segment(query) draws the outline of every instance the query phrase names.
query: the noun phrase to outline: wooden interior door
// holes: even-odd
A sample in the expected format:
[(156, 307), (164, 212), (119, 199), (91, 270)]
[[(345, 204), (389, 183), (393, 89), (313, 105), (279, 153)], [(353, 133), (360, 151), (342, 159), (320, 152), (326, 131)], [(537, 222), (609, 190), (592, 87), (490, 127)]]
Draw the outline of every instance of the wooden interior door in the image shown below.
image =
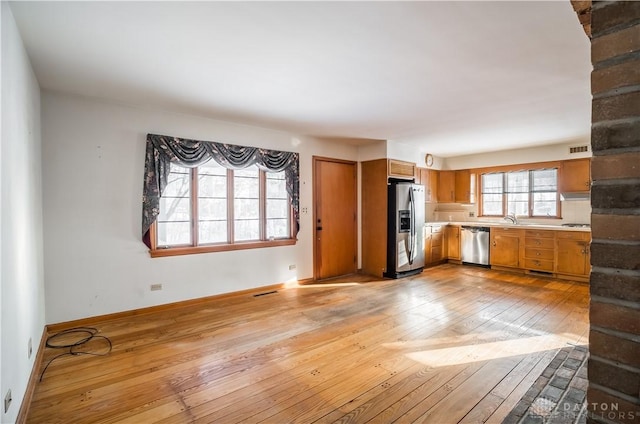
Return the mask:
[(357, 168), (356, 162), (314, 157), (314, 260), (314, 278), (318, 280), (355, 273), (357, 269)]

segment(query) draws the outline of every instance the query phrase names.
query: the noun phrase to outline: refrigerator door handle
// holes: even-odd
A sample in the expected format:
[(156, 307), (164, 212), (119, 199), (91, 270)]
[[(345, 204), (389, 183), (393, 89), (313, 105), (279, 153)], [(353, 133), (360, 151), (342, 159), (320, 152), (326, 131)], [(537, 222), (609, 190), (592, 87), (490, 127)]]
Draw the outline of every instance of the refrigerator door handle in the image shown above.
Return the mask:
[(409, 264), (413, 265), (414, 255), (414, 246), (416, 234), (415, 227), (415, 210), (413, 192), (413, 188), (410, 188), (409, 191), (410, 216), (410, 228), (409, 247), (408, 251), (409, 255)]

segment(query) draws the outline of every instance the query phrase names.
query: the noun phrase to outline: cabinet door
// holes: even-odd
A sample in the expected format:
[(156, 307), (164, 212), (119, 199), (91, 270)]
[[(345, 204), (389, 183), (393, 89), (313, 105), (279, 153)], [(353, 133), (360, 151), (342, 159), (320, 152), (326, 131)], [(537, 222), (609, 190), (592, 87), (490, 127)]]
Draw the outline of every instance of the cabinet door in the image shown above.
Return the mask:
[(390, 177), (408, 179), (414, 179), (416, 174), (416, 167), (415, 163), (408, 162), (392, 159), (388, 159), (388, 176)]
[(584, 275), (588, 275), (590, 270), (590, 265), (589, 242), (582, 240), (575, 240), (558, 238), (557, 243), (557, 251), (556, 272), (562, 274)]
[(427, 169), (425, 168), (421, 168), (417, 167), (415, 171), (415, 183), (417, 184), (426, 185), (424, 177), (426, 176), (426, 173)]
[(455, 203), (463, 203), (467, 204), (470, 203), (471, 190), (470, 177), (470, 170), (456, 170), (455, 173)]
[(438, 192), (438, 201), (442, 203), (451, 203), (455, 202), (455, 171), (440, 171), (439, 175)]
[(448, 251), (448, 259), (460, 260), (460, 226), (446, 226), (446, 236)]
[(425, 188), (426, 196), (426, 202), (438, 202), (439, 171), (433, 170), (427, 170), (427, 178), (428, 182)]
[(591, 158), (586, 158), (584, 159), (569, 160), (563, 162), (560, 179), (560, 192), (588, 192), (591, 186), (590, 169)]
[(388, 194), (387, 177), (387, 159), (361, 162), (362, 186), (362, 273), (382, 277), (387, 265), (387, 198)]
[(420, 168), (419, 170), (420, 176), (420, 180), (419, 184), (423, 185), (425, 188), (425, 202), (430, 202), (429, 183), (429, 170), (425, 168)]
[(491, 240), (490, 253), (490, 264), (492, 265), (510, 267), (519, 267), (520, 236), (517, 234), (506, 233), (491, 231), (490, 240)]
[(426, 231), (424, 244), (425, 256), (425, 264), (428, 264), (434, 262), (434, 260), (432, 257), (432, 240), (431, 229), (427, 227)]

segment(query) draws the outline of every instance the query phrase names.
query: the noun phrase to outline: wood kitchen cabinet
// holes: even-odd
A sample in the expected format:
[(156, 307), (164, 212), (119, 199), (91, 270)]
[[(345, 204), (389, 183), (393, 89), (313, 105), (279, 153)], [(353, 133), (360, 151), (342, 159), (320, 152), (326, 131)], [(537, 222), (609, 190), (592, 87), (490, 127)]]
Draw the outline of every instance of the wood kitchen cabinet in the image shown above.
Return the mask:
[(588, 278), (591, 269), (590, 262), (590, 233), (585, 232), (565, 231), (558, 231), (556, 234), (556, 266), (555, 270), (557, 274), (565, 274), (579, 277)]
[(437, 183), (437, 191), (438, 197), (437, 201), (443, 203), (471, 203), (471, 185), (470, 170), (457, 170), (455, 171), (439, 171), (439, 180)]
[(456, 203), (462, 203), (467, 204), (471, 203), (471, 185), (470, 170), (456, 170), (454, 178), (454, 198)]
[(590, 174), (591, 158), (585, 158), (583, 159), (568, 160), (562, 162), (559, 183), (559, 190), (561, 193), (584, 192), (589, 192), (591, 187), (591, 178)]
[(416, 175), (416, 164), (414, 163), (402, 161), (394, 159), (388, 159), (388, 176), (393, 178), (410, 179), (415, 179)]
[(417, 168), (416, 175), (416, 183), (421, 184), (425, 186), (425, 202), (437, 202), (438, 196), (437, 197), (438, 183), (438, 171), (425, 168)]
[(590, 263), (590, 247), (591, 233), (587, 231), (571, 231), (528, 229), (492, 227), (490, 231), (490, 265), (498, 269), (503, 268), (517, 269), (526, 273), (545, 273), (552, 277), (579, 281), (588, 282), (591, 268)]
[(428, 178), (428, 175), (423, 172), (427, 170), (428, 169), (424, 168), (417, 167), (415, 171), (415, 183), (425, 185), (425, 183), (423, 179), (424, 178)]
[(555, 231), (537, 230), (525, 230), (525, 237), (524, 262), (524, 269), (535, 271), (553, 273), (554, 271), (555, 249)]
[(447, 246), (447, 258), (453, 260), (461, 261), (460, 238), (460, 225), (448, 225), (445, 229), (445, 238)]
[(439, 175), (439, 171), (433, 170), (428, 170), (429, 180), (428, 188), (427, 193), (427, 202), (434, 202), (432, 203), (438, 202), (438, 193)]
[(430, 176), (429, 172), (430, 170), (426, 168), (416, 168), (416, 176), (415, 180), (416, 184), (420, 184), (425, 186), (425, 196), (426, 194), (426, 190), (428, 187), (430, 183)]
[(362, 241), (362, 269), (363, 273), (375, 276), (382, 277), (387, 265), (387, 231), (388, 165), (387, 158), (361, 162), (362, 187), (361, 191)]
[(445, 203), (455, 203), (455, 171), (440, 171), (439, 174), (438, 188), (437, 192), (438, 196), (438, 202)]
[(494, 228), (490, 229), (490, 262), (491, 266), (516, 268), (520, 267), (520, 252), (524, 237), (524, 230), (508, 228)]
[(425, 265), (431, 265), (441, 263), (445, 260), (445, 245), (444, 240), (445, 238), (444, 227), (440, 225), (427, 225), (425, 228)]

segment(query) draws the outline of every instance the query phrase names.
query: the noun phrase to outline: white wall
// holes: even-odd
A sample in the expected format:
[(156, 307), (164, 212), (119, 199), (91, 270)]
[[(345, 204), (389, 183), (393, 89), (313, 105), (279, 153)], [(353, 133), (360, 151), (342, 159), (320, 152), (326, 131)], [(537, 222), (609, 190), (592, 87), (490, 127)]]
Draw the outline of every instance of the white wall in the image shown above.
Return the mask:
[[(312, 155), (357, 160), (357, 148), (277, 131), (222, 122), (199, 117), (148, 110), (55, 93), (43, 92), (42, 103), (45, 251), (47, 323), (53, 323), (263, 286), (313, 276), (312, 213)], [(300, 152), (300, 207), (309, 209), (307, 214), (301, 214), (301, 229), (296, 246), (289, 246), (152, 259), (141, 239), (141, 209), (146, 133), (151, 133)], [(151, 292), (148, 285), (162, 282), (164, 290)], [(289, 264), (296, 264), (297, 270), (289, 271)]]
[[(40, 119), (40, 90), (24, 48), (8, 3), (3, 1), (1, 5), (2, 41), (2, 140), (0, 158), (1, 210), (0, 230), (1, 238), (1, 340), (0, 372), (1, 378), (1, 400), (11, 388), (13, 401), (7, 413), (1, 412), (1, 423), (15, 422), (26, 389), (43, 331), (45, 318), (44, 303), (42, 223), (41, 152)], [(33, 341), (33, 354), (29, 360), (27, 347), (30, 337)]]
[(401, 160), (415, 163), (419, 166), (424, 167), (424, 156), (413, 146), (390, 140), (387, 143), (387, 157), (393, 159)]
[(387, 158), (387, 141), (382, 140), (378, 140), (367, 144), (362, 145), (358, 147), (358, 161), (360, 162), (374, 160), (378, 159)]
[[(586, 138), (573, 140), (569, 142), (521, 149), (516, 149), (447, 158), (444, 161), (443, 169), (453, 170), (497, 166), (515, 164), (540, 162), (573, 159), (588, 157), (592, 156), (590, 149), (590, 140), (588, 136)], [(583, 153), (569, 154), (569, 147), (584, 145), (589, 146), (589, 152)]]

